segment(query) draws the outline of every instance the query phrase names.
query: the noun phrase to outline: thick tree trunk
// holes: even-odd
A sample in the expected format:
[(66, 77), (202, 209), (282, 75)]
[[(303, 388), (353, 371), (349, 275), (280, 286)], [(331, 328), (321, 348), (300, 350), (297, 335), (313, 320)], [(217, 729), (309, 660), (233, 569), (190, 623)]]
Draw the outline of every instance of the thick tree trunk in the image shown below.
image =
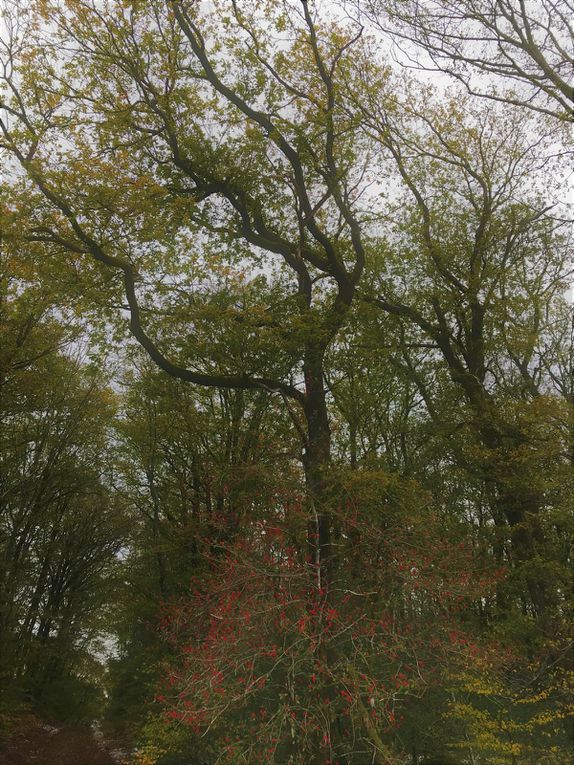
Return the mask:
[[(313, 584), (310, 591), (309, 608), (311, 613), (315, 643), (316, 660), (328, 668), (333, 659), (324, 640), (321, 612), (329, 601), (333, 574), (332, 526), (333, 522), (329, 473), (331, 462), (331, 436), (323, 378), (322, 353), (304, 365), (305, 387), (304, 411), (307, 431), (307, 442), (303, 459), (309, 512), (307, 531), (307, 556), (313, 579)], [(325, 762), (325, 746), (321, 732), (317, 731), (308, 741), (308, 765), (319, 765)], [(336, 689), (328, 687), (324, 689), (325, 696), (334, 696)]]
[(329, 471), (331, 459), (331, 436), (323, 378), (322, 360), (305, 365), (306, 398), (304, 408), (307, 427), (307, 443), (304, 456), (305, 477), (311, 516), (309, 520), (308, 543), (309, 564), (315, 567), (319, 590), (327, 591), (332, 557), (331, 540), (332, 530), (332, 515), (329, 498)]

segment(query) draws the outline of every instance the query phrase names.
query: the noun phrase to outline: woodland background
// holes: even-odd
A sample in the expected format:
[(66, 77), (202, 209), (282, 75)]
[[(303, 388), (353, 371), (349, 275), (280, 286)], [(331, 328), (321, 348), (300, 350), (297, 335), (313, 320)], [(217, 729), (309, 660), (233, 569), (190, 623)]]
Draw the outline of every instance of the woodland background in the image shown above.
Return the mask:
[(572, 280), (570, 183), (574, 6), (570, 0), (441, 0), (389, 2), (122, 0), (4, 1), (0, 51), (1, 258), (0, 263), (0, 737), (6, 745), (27, 715), (59, 726), (93, 723), (131, 742), (138, 765), (273, 763), (289, 765), (445, 765), (449, 763), (566, 765), (574, 752), (574, 314), (566, 293)]

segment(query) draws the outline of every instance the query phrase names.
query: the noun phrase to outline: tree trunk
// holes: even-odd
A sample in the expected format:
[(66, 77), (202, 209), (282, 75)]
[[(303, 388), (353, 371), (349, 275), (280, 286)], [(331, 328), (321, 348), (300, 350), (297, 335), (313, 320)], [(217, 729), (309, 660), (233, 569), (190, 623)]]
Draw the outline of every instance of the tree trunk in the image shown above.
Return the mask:
[(331, 546), (332, 516), (329, 499), (329, 471), (331, 460), (331, 437), (323, 379), (322, 359), (314, 363), (305, 365), (306, 398), (304, 408), (307, 427), (307, 443), (304, 456), (305, 477), (311, 516), (309, 520), (308, 543), (309, 564), (315, 568), (318, 589), (327, 592), (328, 588), (332, 554)]

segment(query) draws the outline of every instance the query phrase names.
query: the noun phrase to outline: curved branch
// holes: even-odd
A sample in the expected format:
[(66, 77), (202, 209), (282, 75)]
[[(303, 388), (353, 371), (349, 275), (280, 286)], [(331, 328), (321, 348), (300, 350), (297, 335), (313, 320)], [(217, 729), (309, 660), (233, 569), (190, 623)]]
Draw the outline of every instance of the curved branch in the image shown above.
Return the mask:
[(293, 386), (274, 379), (251, 377), (247, 375), (236, 376), (205, 374), (188, 369), (177, 364), (167, 357), (147, 333), (142, 323), (139, 303), (137, 298), (136, 287), (139, 276), (135, 268), (128, 260), (107, 254), (98, 242), (84, 230), (67, 202), (47, 185), (21, 153), (17, 152), (18, 158), (42, 194), (65, 216), (78, 240), (82, 243), (83, 248), (59, 236), (52, 237), (53, 241), (72, 251), (87, 253), (96, 261), (121, 272), (130, 316), (129, 328), (133, 336), (158, 366), (170, 376), (191, 383), (203, 386), (236, 389), (260, 389), (276, 391), (302, 404), (306, 401), (304, 394)]

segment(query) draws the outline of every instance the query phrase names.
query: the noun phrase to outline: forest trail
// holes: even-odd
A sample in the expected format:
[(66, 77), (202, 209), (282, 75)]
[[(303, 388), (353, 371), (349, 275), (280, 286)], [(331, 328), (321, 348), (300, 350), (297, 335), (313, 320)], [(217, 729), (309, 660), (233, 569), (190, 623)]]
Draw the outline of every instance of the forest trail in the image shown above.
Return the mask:
[(57, 729), (40, 723), (36, 718), (28, 718), (14, 732), (5, 748), (0, 751), (0, 765), (121, 765), (127, 762), (127, 754), (120, 750), (108, 749), (100, 733), (84, 727)]

